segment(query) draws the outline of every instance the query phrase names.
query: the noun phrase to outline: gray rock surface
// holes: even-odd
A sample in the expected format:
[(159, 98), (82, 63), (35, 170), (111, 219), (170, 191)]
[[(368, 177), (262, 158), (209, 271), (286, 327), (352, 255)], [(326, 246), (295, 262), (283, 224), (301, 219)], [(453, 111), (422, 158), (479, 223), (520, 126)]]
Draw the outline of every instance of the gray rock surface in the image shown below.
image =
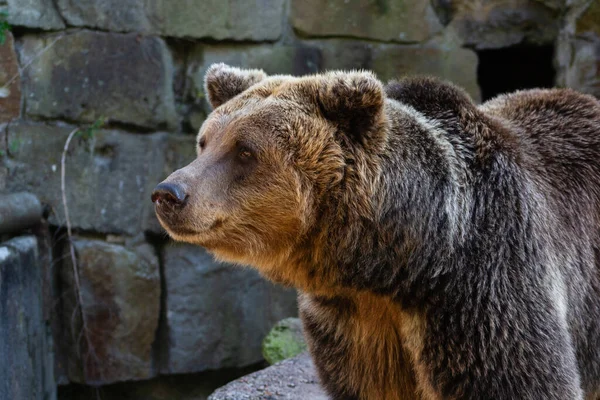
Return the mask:
[(161, 375), (149, 380), (123, 382), (103, 386), (99, 388), (82, 385), (72, 385), (59, 389), (59, 400), (97, 400), (99, 396), (102, 400), (206, 400), (210, 394), (220, 387), (244, 375), (254, 372), (257, 368), (246, 368), (241, 369), (210, 371), (192, 374)]
[(22, 26), (30, 28), (37, 28), (47, 30), (64, 29), (65, 25), (60, 15), (54, 6), (53, 0), (7, 0), (8, 22), (14, 26)]
[(310, 36), (340, 36), (406, 43), (425, 41), (440, 31), (442, 27), (429, 1), (415, 0), (382, 1), (364, 0), (331, 0), (325, 2), (321, 0), (291, 0), (291, 12), (290, 19), (293, 27), (303, 35)]
[(557, 44), (555, 53), (556, 81), (556, 85), (570, 87), (582, 92), (591, 94), (600, 97), (600, 2), (585, 0), (588, 2), (571, 7), (565, 15), (566, 24), (562, 29)]
[(426, 45), (418, 47), (400, 46), (381, 46), (372, 53), (371, 68), (384, 82), (390, 80), (412, 75), (429, 75), (439, 77), (450, 81), (465, 89), (475, 101), (479, 101), (481, 97), (480, 90), (477, 80), (477, 73), (478, 57), (474, 51), (460, 47), (459, 43), (451, 37), (447, 37), (437, 42), (431, 42)]
[[(98, 130), (88, 142), (77, 138), (72, 141), (66, 161), (66, 192), (71, 221), (74, 228), (105, 233), (124, 233), (133, 236), (147, 229), (159, 229), (150, 199), (151, 191), (164, 175), (164, 149), (167, 135), (159, 133), (148, 135), (131, 135), (112, 130)], [(63, 227), (65, 223), (62, 199), (60, 173), (62, 152), (68, 135), (74, 128), (70, 126), (50, 126), (37, 123), (20, 122), (11, 124), (7, 129), (8, 136), (7, 141), (15, 144), (10, 157), (0, 158), (0, 164), (7, 170), (6, 184), (2, 192), (30, 191), (51, 208), (50, 223)]]
[[(25, 97), (25, 112), (28, 116), (38, 118), (58, 118), (73, 121), (93, 122), (101, 117), (117, 122), (155, 130), (176, 128), (178, 123), (175, 109), (172, 82), (173, 65), (170, 53), (162, 39), (154, 37), (139, 37), (133, 34), (120, 34), (83, 31), (63, 33), (58, 38), (54, 35), (44, 36), (30, 35), (23, 37), (20, 49), (20, 58), (23, 65), (32, 62), (30, 67), (23, 71), (23, 93)], [(53, 45), (42, 53), (43, 48)]]
[(162, 349), (161, 372), (165, 374), (186, 373), (229, 367), (243, 367), (262, 360), (261, 342), (274, 324), (283, 318), (297, 315), (296, 295), (294, 291), (275, 286), (262, 278), (254, 270), (216, 262), (205, 250), (197, 246), (174, 244), (165, 248), (163, 252), (166, 305), (166, 329), (159, 344), (167, 347)]
[(362, 68), (374, 71), (381, 80), (385, 82), (391, 79), (397, 79), (407, 75), (423, 74), (436, 76), (450, 81), (464, 88), (476, 100), (480, 100), (480, 90), (477, 80), (477, 72), (478, 58), (476, 52), (461, 47), (461, 40), (451, 28), (442, 35), (420, 46), (371, 43), (360, 41), (335, 39), (324, 41), (310, 41), (305, 45), (318, 48), (321, 54), (321, 70)]
[(53, 374), (53, 362), (50, 343), (43, 314), (44, 309), (43, 298), (43, 274), (38, 253), (38, 242), (34, 236), (22, 236), (0, 244), (0, 361), (0, 399), (54, 400), (56, 387)]
[(68, 24), (121, 32), (138, 32), (147, 34), (183, 37), (246, 40), (260, 41), (265, 40), (275, 40), (281, 35), (283, 18), (284, 0), (274, 0), (248, 1), (242, 0), (57, 0), (58, 6)]
[(0, 234), (13, 233), (41, 224), (42, 219), (42, 207), (37, 197), (30, 193), (24, 192), (16, 193), (4, 195), (0, 194)]
[[(152, 346), (158, 326), (160, 303), (160, 278), (158, 258), (150, 245), (143, 243), (126, 247), (97, 240), (74, 239), (82, 303), (80, 309), (69, 250), (69, 246), (65, 246), (64, 262), (61, 272), (64, 293), (63, 300), (63, 327), (68, 345), (68, 376), (71, 381), (98, 385), (120, 381), (146, 379), (154, 376), (152, 361)], [(86, 321), (87, 339), (82, 332), (83, 326), (82, 318)]]
[[(281, 74), (290, 74), (298, 76), (314, 73), (319, 70), (321, 54), (318, 48), (309, 45), (298, 44), (292, 45), (206, 45), (196, 46), (187, 59), (187, 76), (191, 78), (190, 96), (200, 106), (199, 110), (205, 115), (212, 110), (206, 99), (204, 91), (204, 75), (211, 64), (220, 62), (244, 68), (256, 68), (263, 69), (268, 75)], [(192, 124), (196, 130), (200, 127), (198, 123)]]
[(444, 0), (432, 0), (441, 20), (455, 29), (466, 45), (477, 49), (500, 48), (525, 42), (533, 44), (551, 44), (557, 36), (560, 26), (560, 10), (547, 6), (540, 1), (524, 0), (481, 0), (477, 1), (467, 0), (448, 1)]
[(587, 38), (572, 38), (560, 46), (560, 60), (568, 60), (560, 66), (557, 81), (559, 85), (573, 88), (579, 91), (600, 97), (600, 38), (594, 35)]
[(329, 398), (320, 386), (314, 366), (308, 354), (304, 353), (297, 357), (289, 359), (262, 370), (246, 376), (228, 384), (214, 392), (208, 400), (326, 400)]
[(21, 109), (21, 81), (19, 71), (19, 66), (16, 54), (14, 48), (14, 42), (12, 33), (6, 31), (6, 40), (4, 45), (0, 45), (0, 123), (9, 121), (15, 118), (19, 117)]
[(592, 34), (600, 36), (600, 2), (596, 1), (591, 1), (589, 5), (577, 20), (576, 27), (576, 33), (584, 35), (587, 34)]

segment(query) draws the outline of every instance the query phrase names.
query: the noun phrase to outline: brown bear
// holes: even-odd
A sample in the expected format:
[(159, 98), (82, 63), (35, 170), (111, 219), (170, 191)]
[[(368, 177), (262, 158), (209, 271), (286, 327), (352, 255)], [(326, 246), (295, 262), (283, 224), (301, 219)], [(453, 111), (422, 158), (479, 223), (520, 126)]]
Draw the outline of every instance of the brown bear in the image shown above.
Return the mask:
[(198, 132), (197, 160), (170, 175), (152, 194), (159, 220), (174, 239), (201, 245), (222, 260), (255, 267), (269, 279), (298, 288), (300, 311), (313, 358), (322, 382), (332, 399), (450, 399), (543, 400), (594, 399), (600, 392), (600, 103), (595, 98), (564, 89), (523, 91), (498, 97), (479, 107), (458, 87), (432, 78), (411, 78), (384, 85), (368, 72), (330, 72), (306, 77), (268, 76), (259, 70), (242, 70), (217, 63), (206, 74), (206, 92), (214, 109)]

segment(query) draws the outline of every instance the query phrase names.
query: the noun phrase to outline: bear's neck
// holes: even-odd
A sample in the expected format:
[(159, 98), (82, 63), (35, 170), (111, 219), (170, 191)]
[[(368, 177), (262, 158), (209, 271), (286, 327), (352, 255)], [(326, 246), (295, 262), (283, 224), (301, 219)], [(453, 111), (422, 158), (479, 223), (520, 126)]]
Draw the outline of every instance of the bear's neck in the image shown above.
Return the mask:
[(356, 155), (353, 167), (349, 169), (338, 191), (334, 191), (325, 202), (328, 206), (318, 218), (317, 229), (307, 235), (307, 239), (293, 252), (291, 263), (297, 276), (293, 285), (305, 291), (317, 294), (343, 294), (358, 290), (367, 290), (390, 294), (408, 293), (412, 290), (413, 284), (425, 274), (429, 277), (443, 274), (444, 260), (448, 259), (455, 245), (464, 239), (467, 227), (469, 195), (464, 182), (469, 179), (470, 153), (468, 143), (448, 140), (448, 132), (435, 121), (429, 120), (412, 108), (389, 100), (386, 107), (387, 123), (387, 142), (378, 154)]

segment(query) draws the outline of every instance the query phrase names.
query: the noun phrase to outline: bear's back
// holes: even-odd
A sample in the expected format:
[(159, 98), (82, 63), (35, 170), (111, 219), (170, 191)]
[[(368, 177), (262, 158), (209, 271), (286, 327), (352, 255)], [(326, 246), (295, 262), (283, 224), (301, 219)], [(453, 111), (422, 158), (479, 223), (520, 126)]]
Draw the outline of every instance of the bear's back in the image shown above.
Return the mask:
[(546, 179), (551, 185), (563, 194), (570, 193), (576, 196), (592, 193), (597, 193), (596, 206), (600, 206), (600, 102), (593, 97), (579, 93), (570, 89), (532, 89), (499, 96), (481, 105), (479, 109), (488, 115), (500, 118), (517, 136), (523, 152), (532, 160), (530, 167), (534, 169), (542, 179)]
[[(450, 136), (459, 135), (468, 141), (477, 135), (476, 129), (487, 132), (482, 141), (504, 141), (509, 146), (502, 146), (504, 151), (517, 152), (513, 156), (520, 158), (527, 164), (522, 166), (546, 181), (559, 192), (580, 200), (582, 195), (596, 194), (597, 198), (591, 199), (596, 209), (600, 211), (600, 101), (591, 96), (579, 93), (570, 89), (537, 89), (525, 90), (499, 96), (479, 106), (475, 105), (466, 92), (451, 84), (435, 78), (423, 77), (414, 77), (391, 82), (386, 87), (387, 97), (412, 107), (444, 129)], [(495, 145), (486, 147), (500, 149)]]

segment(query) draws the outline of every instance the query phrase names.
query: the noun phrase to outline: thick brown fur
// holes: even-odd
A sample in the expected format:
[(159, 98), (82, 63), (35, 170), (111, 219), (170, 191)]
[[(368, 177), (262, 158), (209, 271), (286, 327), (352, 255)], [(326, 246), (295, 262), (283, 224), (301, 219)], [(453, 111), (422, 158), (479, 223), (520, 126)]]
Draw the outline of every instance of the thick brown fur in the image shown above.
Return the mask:
[(157, 203), (157, 216), (173, 238), (204, 246), (220, 259), (253, 266), (270, 279), (300, 289), (300, 309), (310, 348), (323, 384), (333, 399), (593, 399), (600, 388), (600, 235), (600, 104), (593, 98), (568, 90), (533, 90), (500, 97), (478, 107), (460, 88), (429, 78), (407, 79), (384, 86), (369, 72), (333, 72), (301, 78), (275, 76), (218, 65), (208, 71), (205, 84), (211, 103), (216, 107), (199, 132), (198, 160), (171, 175), (165, 182), (179, 186), (187, 193), (186, 204)]

